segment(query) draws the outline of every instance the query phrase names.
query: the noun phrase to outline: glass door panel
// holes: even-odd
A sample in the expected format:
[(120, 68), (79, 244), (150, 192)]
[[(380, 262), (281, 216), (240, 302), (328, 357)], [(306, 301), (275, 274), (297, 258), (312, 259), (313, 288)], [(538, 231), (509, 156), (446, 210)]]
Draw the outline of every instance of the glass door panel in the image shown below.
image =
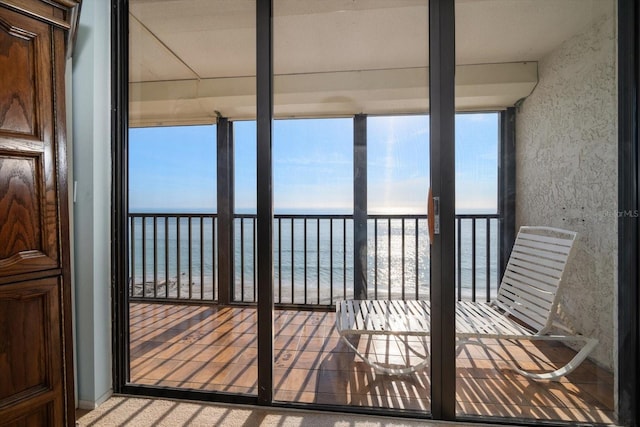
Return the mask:
[(254, 307), (232, 305), (234, 292), (233, 256), (229, 256), (229, 248), (234, 248), (233, 217), (233, 167), (227, 167), (233, 158), (233, 136), (229, 120), (255, 117), (255, 1), (131, 0), (129, 4), (129, 225), (130, 235), (129, 332), (129, 384), (253, 395), (257, 394), (257, 371), (256, 316)]
[(341, 397), (334, 394), (337, 368), (342, 356), (334, 351), (339, 339), (333, 332), (335, 301), (353, 298), (353, 273), (354, 235), (352, 214), (353, 208), (353, 150), (352, 146), (353, 120), (349, 118), (325, 118), (321, 119), (284, 119), (275, 121), (273, 153), (274, 165), (274, 296), (276, 307), (274, 318), (274, 399), (284, 401), (336, 404)]
[[(424, 363), (428, 357), (428, 338), (409, 336), (410, 331), (400, 328), (394, 336), (374, 329), (361, 329), (340, 316), (356, 307), (352, 301), (366, 301), (355, 309), (364, 316), (392, 314), (401, 320), (417, 315), (425, 332), (429, 326), (425, 312), (410, 313), (404, 300), (429, 300), (428, 272), (429, 252), (425, 217), (429, 161), (428, 102), (428, 1), (298, 1), (274, 0), (274, 8), (274, 128), (273, 157), (274, 182), (274, 292), (276, 296), (274, 382), (274, 400), (417, 411), (430, 411), (429, 369)], [(408, 375), (388, 375), (393, 369), (407, 369)], [(384, 309), (396, 303), (387, 314)]]
[[(458, 224), (458, 298), (456, 316), (458, 346), (456, 390), (458, 415), (588, 423), (614, 423), (614, 357), (617, 238), (617, 157), (616, 10), (614, 0), (580, 1), (568, 0), (476, 1), (457, 0), (456, 5), (456, 107), (458, 111), (495, 111), (499, 113), (460, 115), (456, 122), (457, 144), (456, 171)], [(467, 216), (469, 209), (481, 209), (499, 216), (499, 221)], [(499, 161), (500, 175), (485, 167), (495, 156)]]

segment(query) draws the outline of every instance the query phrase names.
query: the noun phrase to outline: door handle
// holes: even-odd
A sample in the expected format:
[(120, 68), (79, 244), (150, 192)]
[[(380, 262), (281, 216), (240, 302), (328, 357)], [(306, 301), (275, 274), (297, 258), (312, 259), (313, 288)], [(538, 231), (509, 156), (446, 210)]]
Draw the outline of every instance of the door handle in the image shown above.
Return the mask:
[(440, 234), (440, 202), (439, 197), (433, 197), (431, 188), (429, 188), (428, 197), (428, 227), (429, 233), (430, 243), (432, 243), (436, 234)]

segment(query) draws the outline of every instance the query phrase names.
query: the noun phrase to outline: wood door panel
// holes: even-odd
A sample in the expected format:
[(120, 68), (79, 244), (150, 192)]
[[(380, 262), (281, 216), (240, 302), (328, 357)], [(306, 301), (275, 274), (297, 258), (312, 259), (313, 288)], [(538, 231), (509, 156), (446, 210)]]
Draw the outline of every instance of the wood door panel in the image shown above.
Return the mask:
[[(0, 225), (0, 276), (5, 276), (58, 267), (56, 240), (56, 225), (57, 211), (46, 212), (46, 206), (51, 204), (42, 188), (46, 185), (43, 181), (43, 161), (40, 156), (24, 155), (19, 157), (14, 155), (4, 155), (0, 151), (0, 218), (4, 218)], [(43, 212), (46, 223), (42, 224)]]
[(0, 285), (0, 424), (31, 426), (59, 425), (64, 413), (63, 388), (63, 377), (59, 366), (64, 366), (61, 320), (60, 288), (62, 283), (58, 276), (44, 279), (21, 282), (8, 285)]
[(6, 411), (7, 413), (2, 415), (0, 419), (0, 426), (23, 427), (63, 426), (62, 421), (60, 423), (62, 406), (60, 397), (55, 397), (50, 393), (47, 395), (41, 395), (36, 398), (36, 402), (29, 406), (23, 405), (18, 406)]
[(36, 89), (32, 82), (36, 82), (35, 55), (35, 46), (33, 38), (37, 35), (12, 25), (0, 16), (0, 83), (0, 130), (19, 134), (34, 135), (37, 127), (36, 94)]
[(52, 124), (54, 115), (52, 56), (51, 45), (52, 41), (51, 30), (45, 23), (30, 19), (16, 12), (0, 7), (0, 219), (0, 278), (58, 268), (62, 265), (59, 257), (58, 202), (55, 147)]
[(24, 137), (50, 143), (53, 119), (53, 100), (51, 58), (51, 36), (50, 29), (45, 23), (33, 20), (5, 8), (0, 8), (0, 138)]
[(0, 260), (5, 259), (24, 251), (40, 249), (40, 226), (39, 222), (40, 212), (38, 200), (40, 195), (37, 162), (37, 158), (21, 158), (0, 156), (0, 216), (4, 221), (0, 226), (0, 240), (3, 244), (0, 248)]
[(0, 414), (2, 408), (38, 394), (51, 391), (60, 386), (61, 378), (59, 370), (52, 368), (62, 363), (61, 331), (59, 325), (48, 321), (48, 319), (60, 320), (59, 287), (59, 278), (49, 278), (0, 286), (0, 370), (2, 377), (0, 384)]
[(17, 427), (39, 427), (49, 425), (52, 418), (50, 405), (44, 405), (23, 415), (11, 421), (11, 425)]

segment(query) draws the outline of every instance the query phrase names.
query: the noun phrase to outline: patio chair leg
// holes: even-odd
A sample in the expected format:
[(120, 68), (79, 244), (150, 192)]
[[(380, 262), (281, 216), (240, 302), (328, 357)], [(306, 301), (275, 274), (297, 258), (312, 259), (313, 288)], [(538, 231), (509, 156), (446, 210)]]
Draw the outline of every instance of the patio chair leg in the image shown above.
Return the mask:
[(376, 372), (388, 375), (407, 375), (419, 371), (429, 364), (430, 356), (427, 354), (424, 360), (415, 365), (402, 368), (393, 368), (380, 364), (369, 359), (350, 342), (347, 335), (342, 335), (341, 337), (346, 344), (369, 366)]
[[(562, 367), (553, 371), (544, 373), (535, 373), (524, 370), (518, 366), (514, 360), (506, 359), (501, 353), (480, 341), (464, 339), (458, 341), (456, 356), (460, 353), (462, 346), (467, 345), (477, 345), (497, 355), (507, 363), (511, 369), (526, 377), (536, 380), (542, 380), (559, 381), (562, 377), (567, 375), (577, 368), (586, 358), (590, 352), (594, 349), (599, 340), (592, 338), (580, 337), (576, 337), (576, 340), (581, 340), (586, 343), (571, 360)], [(535, 340), (534, 337), (529, 339)]]

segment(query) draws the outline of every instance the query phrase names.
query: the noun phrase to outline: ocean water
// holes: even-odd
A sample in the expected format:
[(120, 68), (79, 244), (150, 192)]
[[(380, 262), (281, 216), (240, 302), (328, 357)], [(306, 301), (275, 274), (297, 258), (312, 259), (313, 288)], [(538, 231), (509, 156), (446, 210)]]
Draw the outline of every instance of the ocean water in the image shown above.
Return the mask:
[[(129, 226), (133, 237), (130, 243), (130, 272), (133, 295), (201, 299), (217, 299), (217, 228), (215, 219), (210, 217), (173, 217), (151, 218), (134, 217)], [(273, 264), (275, 301), (285, 303), (330, 304), (341, 299), (353, 297), (353, 223), (351, 219), (284, 218), (274, 220)], [(398, 219), (368, 220), (367, 275), (367, 290), (369, 298), (386, 298), (428, 299), (430, 280), (430, 253), (426, 218)], [(487, 250), (487, 224), (485, 219), (476, 221), (474, 252), (472, 219), (463, 219), (460, 225), (460, 238), (456, 235), (456, 242), (460, 241), (460, 249), (456, 248), (456, 282), (445, 285), (454, 287), (461, 298), (470, 299), (475, 275), (476, 295), (480, 301), (486, 298), (488, 284), (490, 297), (494, 297), (497, 289), (498, 224), (496, 219), (490, 219)], [(251, 218), (236, 218), (234, 226), (235, 250), (234, 297), (236, 301), (252, 302), (256, 300), (256, 274), (255, 220)]]

